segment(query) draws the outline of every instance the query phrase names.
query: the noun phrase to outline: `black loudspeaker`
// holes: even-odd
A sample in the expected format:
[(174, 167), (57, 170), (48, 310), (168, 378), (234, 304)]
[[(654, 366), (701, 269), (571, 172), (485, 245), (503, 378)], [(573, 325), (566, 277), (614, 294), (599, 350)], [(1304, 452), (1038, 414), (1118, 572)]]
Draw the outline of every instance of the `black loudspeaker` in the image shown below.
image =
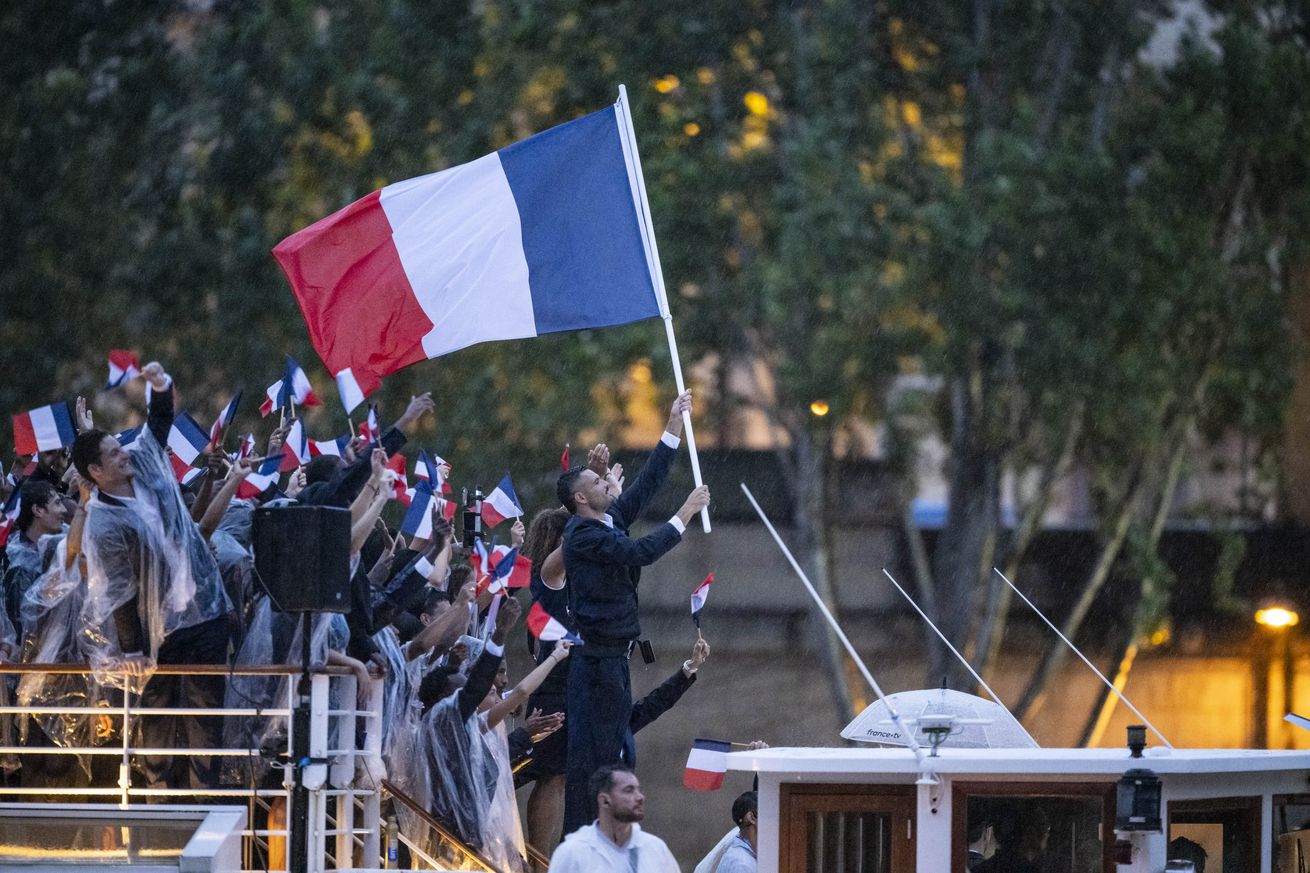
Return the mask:
[(348, 613), (350, 609), (350, 511), (334, 507), (294, 505), (259, 508), (253, 514), (253, 544), (257, 574), (275, 607), (285, 613), (322, 612)]

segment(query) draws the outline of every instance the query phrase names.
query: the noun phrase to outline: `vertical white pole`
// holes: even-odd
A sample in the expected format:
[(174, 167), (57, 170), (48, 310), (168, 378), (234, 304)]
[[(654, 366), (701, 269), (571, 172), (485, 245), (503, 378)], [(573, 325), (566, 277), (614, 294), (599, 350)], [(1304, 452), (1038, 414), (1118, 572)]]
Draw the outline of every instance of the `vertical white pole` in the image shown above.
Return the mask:
[[(654, 284), (669, 346), (676, 387), (679, 395), (686, 390), (656, 241), (653, 226), (625, 85), (619, 85), (618, 114), (622, 122), (624, 150), (632, 165), (632, 176), (635, 180), (639, 205), (638, 215), (652, 280)], [(703, 482), (690, 414), (684, 412), (683, 421), (695, 485), (700, 486)], [(712, 531), (707, 508), (701, 510), (701, 519), (704, 532)]]

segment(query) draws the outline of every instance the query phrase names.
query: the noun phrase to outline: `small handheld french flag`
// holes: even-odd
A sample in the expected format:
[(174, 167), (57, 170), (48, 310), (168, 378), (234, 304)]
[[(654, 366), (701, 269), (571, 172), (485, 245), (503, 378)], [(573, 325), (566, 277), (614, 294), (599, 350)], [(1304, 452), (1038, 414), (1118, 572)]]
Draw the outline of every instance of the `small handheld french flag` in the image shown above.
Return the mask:
[(59, 402), (13, 416), (14, 445), (17, 454), (26, 455), (55, 450), (71, 445), (77, 434), (66, 402)]
[(727, 768), (726, 754), (731, 750), (731, 742), (715, 739), (695, 738), (684, 772), (683, 785), (689, 789), (706, 792), (718, 790), (723, 784)]
[(714, 573), (709, 573), (706, 578), (691, 594), (691, 615), (697, 627), (700, 628), (700, 613), (706, 603), (710, 587), (714, 580)]
[(6, 545), (17, 518), (21, 510), (21, 493), (19, 488), (15, 487), (6, 501), (0, 516), (0, 548)]
[(366, 419), (359, 426), (359, 435), (364, 441), (366, 445), (378, 442), (380, 435), (380, 430), (375, 406), (370, 405)]
[(406, 472), (407, 468), (407, 458), (402, 454), (397, 453), (388, 458), (385, 466), (394, 473), (392, 497), (408, 507), (411, 503)]
[(221, 447), (224, 432), (233, 421), (243, 393), (239, 390), (211, 425), (209, 436), (210, 440), (209, 447), (216, 449)]
[(348, 416), (359, 404), (365, 400), (365, 395), (353, 374), (351, 368), (346, 368), (336, 374), (335, 379), (337, 384), (339, 396)]
[(308, 439), (308, 446), (310, 457), (327, 456), (342, 457), (352, 437), (348, 434), (332, 440), (322, 441)]
[(138, 358), (133, 352), (125, 350), (110, 350), (108, 357), (108, 378), (106, 390), (116, 388), (140, 376), (140, 366)]
[(266, 458), (257, 470), (246, 477), (238, 486), (237, 497), (241, 499), (254, 499), (278, 483), (280, 474), (279, 469), (282, 459), (282, 455), (271, 455)]
[(309, 442), (302, 421), (298, 419), (294, 419), (284, 441), (282, 449), (282, 460), (280, 466), (280, 472), (290, 472), (307, 463), (310, 459)]
[(209, 442), (205, 432), (191, 415), (183, 413), (175, 418), (168, 435), (168, 447), (171, 452), (171, 462), (176, 478), (185, 484), (195, 478), (193, 473), (198, 473), (196, 461), (205, 452)]
[(543, 642), (564, 641), (570, 642), (576, 645), (582, 644), (582, 640), (575, 634), (568, 630), (566, 626), (553, 617), (543, 608), (539, 602), (534, 602), (526, 617), (526, 624), (529, 630), (535, 637)]
[(260, 410), (261, 416), (266, 416), (275, 409), (284, 409), (294, 404), (306, 406), (320, 406), (321, 402), (313, 390), (307, 375), (294, 359), (288, 356), (285, 375), (266, 390), (266, 399), (261, 405)]
[(438, 499), (435, 495), (429, 482), (421, 480), (411, 492), (408, 509), (402, 521), (401, 530), (407, 535), (424, 539), (431, 539), (433, 523), (432, 514), (432, 501)]
[(508, 518), (517, 518), (523, 515), (522, 507), (514, 491), (508, 472), (495, 489), (483, 499), (481, 514), (483, 521), (490, 527), (494, 527)]

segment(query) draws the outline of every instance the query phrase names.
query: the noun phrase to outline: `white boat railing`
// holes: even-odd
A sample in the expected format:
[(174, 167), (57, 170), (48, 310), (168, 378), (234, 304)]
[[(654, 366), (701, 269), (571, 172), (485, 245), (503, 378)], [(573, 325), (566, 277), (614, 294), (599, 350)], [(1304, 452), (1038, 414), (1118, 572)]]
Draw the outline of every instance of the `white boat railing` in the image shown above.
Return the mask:
[[(244, 832), (243, 871), (286, 869), (294, 778), (289, 762), (294, 718), (290, 718), (300, 666), (292, 665), (229, 668), (221, 665), (163, 665), (155, 675), (204, 675), (286, 677), (287, 698), (279, 708), (136, 707), (140, 695), (114, 692), (112, 705), (94, 703), (83, 706), (0, 706), (0, 722), (42, 715), (81, 715), (100, 722), (102, 730), (88, 732), (105, 740), (87, 745), (0, 745), (0, 757), (15, 755), (21, 766), (39, 756), (118, 757), (117, 783), (67, 787), (0, 784), (0, 798), (31, 803), (65, 803), (116, 798), (119, 806), (183, 799), (194, 804), (198, 798), (216, 804), (244, 804), (249, 808), (248, 827)], [(381, 760), (383, 679), (371, 679), (363, 709), (358, 707), (356, 674), (344, 667), (319, 667), (311, 670), (309, 733), (310, 762), (303, 770), (308, 789), (308, 873), (381, 869), (387, 866), (381, 843), (382, 784), (375, 784), (368, 762)], [(274, 767), (282, 767), (282, 784), (271, 787), (226, 784), (196, 788), (146, 788), (132, 785), (132, 762), (143, 756), (262, 758), (268, 750), (245, 748), (159, 748), (133, 745), (134, 730), (146, 718), (184, 715), (232, 718), (279, 718), (287, 725)], [(9, 684), (11, 675), (32, 673), (90, 675), (90, 667), (79, 664), (0, 664), (0, 686)]]

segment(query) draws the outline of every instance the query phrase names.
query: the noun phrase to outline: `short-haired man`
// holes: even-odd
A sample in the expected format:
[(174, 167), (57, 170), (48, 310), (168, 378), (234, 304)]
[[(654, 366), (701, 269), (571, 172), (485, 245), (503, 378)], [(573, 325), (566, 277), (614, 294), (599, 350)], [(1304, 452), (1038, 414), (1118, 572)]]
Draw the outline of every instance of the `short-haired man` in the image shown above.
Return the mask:
[(24, 596), (42, 572), (42, 559), (38, 545), (42, 537), (63, 533), (64, 507), (61, 495), (50, 482), (27, 480), (20, 487), (20, 510), (15, 525), (15, 530), (6, 547), (8, 564), (3, 577), (4, 607), (11, 623), (21, 637), (22, 631), (20, 608)]
[(758, 807), (757, 792), (747, 791), (737, 797), (732, 806), (731, 813), (733, 821), (738, 829), (738, 834), (729, 845), (715, 869), (715, 873), (757, 873), (757, 823)]
[[(138, 677), (156, 664), (222, 664), (227, 663), (231, 607), (213, 554), (186, 507), (165, 449), (174, 417), (173, 383), (160, 364), (152, 362), (141, 371), (151, 388), (146, 426), (129, 451), (112, 435), (94, 428), (79, 433), (72, 446), (72, 460), (82, 478), (95, 486), (77, 512), (85, 514), (79, 547), (87, 562), (88, 619), (113, 626), (121, 659), (115, 664), (101, 664)], [(143, 686), (138, 706), (149, 708), (195, 707), (218, 710), (225, 704), (223, 675), (155, 675)], [(215, 748), (223, 745), (221, 717), (158, 716), (142, 721), (143, 745), (153, 748)], [(202, 757), (143, 756), (148, 787), (209, 787), (218, 783), (217, 761)], [(100, 652), (98, 658), (114, 657), (112, 652)]]
[(681, 440), (684, 413), (691, 413), (691, 392), (683, 392), (672, 405), (665, 433), (635, 481), (624, 490), (621, 466), (608, 467), (608, 449), (602, 444), (591, 453), (588, 466), (568, 470), (557, 481), (557, 496), (572, 516), (564, 528), (563, 553), (570, 614), (584, 643), (571, 659), (567, 684), (567, 747), (564, 834), (584, 825), (594, 817), (594, 793), (589, 793), (587, 778), (598, 766), (620, 762), (627, 741), (632, 704), (628, 659), (631, 647), (640, 635), (637, 590), (641, 567), (650, 565), (678, 544), (689, 521), (710, 502), (706, 486), (695, 488), (675, 516), (643, 538), (630, 537), (627, 530), (664, 483)]
[(598, 812), (597, 821), (570, 833), (552, 855), (549, 868), (550, 873), (676, 873), (680, 868), (664, 841), (642, 830), (639, 823), (644, 819), (644, 799), (637, 777), (629, 768), (621, 765), (606, 765), (595, 771), (589, 781), (589, 791), (596, 801)]

